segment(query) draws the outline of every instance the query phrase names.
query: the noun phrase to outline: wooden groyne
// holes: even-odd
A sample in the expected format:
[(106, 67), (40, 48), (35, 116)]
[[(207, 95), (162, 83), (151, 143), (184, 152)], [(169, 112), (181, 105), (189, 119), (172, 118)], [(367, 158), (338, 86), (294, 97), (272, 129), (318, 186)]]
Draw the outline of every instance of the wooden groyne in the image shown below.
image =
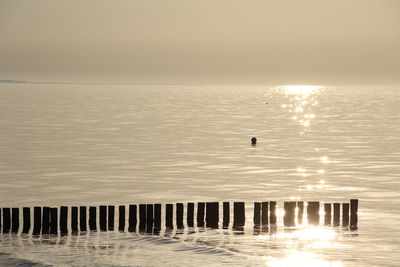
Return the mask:
[[(166, 230), (177, 229), (182, 229), (186, 226), (192, 227), (217, 229), (221, 227), (226, 230), (231, 226), (233, 230), (243, 231), (246, 220), (246, 202), (222, 202), (222, 214), (220, 218), (220, 202), (204, 202), (194, 203), (190, 202), (185, 205), (181, 203), (169, 204), (164, 205), (165, 217), (162, 216), (163, 204), (135, 204), (118, 206), (118, 231), (155, 233), (160, 232), (162, 227), (162, 218), (164, 218), (164, 225)], [(45, 234), (64, 234), (91, 231), (114, 231), (116, 218), (115, 206), (111, 205), (107, 206), (102, 206), (42, 207), (33, 207), (33, 214), (30, 207), (22, 207), (22, 224), (21, 233), (28, 234), (32, 231), (32, 235)], [(283, 226), (288, 227), (295, 227), (305, 222), (309, 225), (318, 226), (323, 217), (323, 225), (337, 227), (341, 226), (355, 231), (358, 226), (358, 199), (351, 199), (349, 203), (323, 203), (312, 201), (307, 202), (299, 201), (283, 202)], [(269, 228), (277, 228), (277, 202), (273, 201), (265, 202), (254, 202), (253, 213), (253, 225), (255, 230), (268, 231)], [(0, 213), (0, 230), (4, 233), (18, 233), (20, 229), (20, 208), (1, 208)], [(231, 222), (231, 210), (233, 210), (233, 222)]]

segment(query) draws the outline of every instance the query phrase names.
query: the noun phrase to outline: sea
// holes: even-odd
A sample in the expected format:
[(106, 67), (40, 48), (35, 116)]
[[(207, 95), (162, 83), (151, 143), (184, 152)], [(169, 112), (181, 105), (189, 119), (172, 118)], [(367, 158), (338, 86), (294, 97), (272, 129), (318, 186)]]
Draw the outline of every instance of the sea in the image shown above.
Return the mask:
[[(187, 228), (167, 231), (163, 225), (159, 234), (122, 231), (88, 231), (65, 235), (38, 235), (15, 233), (0, 233), (0, 266), (254, 266), (277, 267), (400, 267), (400, 90), (396, 87), (333, 86), (303, 85), (241, 86), (98, 84), (4, 84), (0, 84), (0, 207), (73, 206), (125, 205), (147, 203), (161, 203), (164, 217), (166, 203), (209, 202), (245, 202), (246, 216), (244, 231), (238, 234), (231, 227), (214, 229)], [(358, 230), (352, 231), (346, 228), (320, 225), (316, 227), (305, 223), (289, 229), (282, 224), (283, 202), (288, 201), (319, 201), (323, 203), (342, 203), (359, 198)], [(259, 201), (277, 201), (278, 224), (274, 230), (258, 233), (253, 230), (253, 205)], [(257, 137), (257, 143), (254, 147), (249, 140)]]

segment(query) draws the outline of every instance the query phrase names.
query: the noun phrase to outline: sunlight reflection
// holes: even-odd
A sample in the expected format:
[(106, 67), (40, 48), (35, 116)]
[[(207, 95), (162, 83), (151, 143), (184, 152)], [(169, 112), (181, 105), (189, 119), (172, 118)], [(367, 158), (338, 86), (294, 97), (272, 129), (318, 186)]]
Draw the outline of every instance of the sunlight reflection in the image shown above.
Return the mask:
[(273, 267), (343, 267), (343, 265), (340, 261), (330, 262), (321, 258), (317, 254), (306, 252), (300, 252), (296, 250), (290, 252), (290, 253), (286, 258), (279, 259), (272, 257), (266, 257), (266, 266)]
[(317, 93), (322, 88), (321, 86), (303, 85), (286, 85), (288, 86), (283, 86), (277, 87), (282, 90), (283, 90), (284, 93), (288, 95), (295, 95), (303, 98), (303, 99), (307, 98), (313, 94)]
[[(275, 237), (281, 239), (294, 239), (304, 241), (331, 241), (335, 239), (336, 238), (336, 234), (332, 229), (312, 226), (306, 226), (303, 228), (301, 228), (294, 231), (288, 232), (281, 232), (277, 233), (272, 237)], [(268, 235), (262, 235), (258, 237), (261, 239), (268, 239), (271, 237)], [(278, 211), (283, 214), (283, 210)]]
[(324, 156), (319, 159), (324, 163), (329, 163), (332, 161), (330, 160), (329, 159), (327, 156)]
[[(308, 128), (311, 124), (311, 120), (317, 116), (311, 111), (311, 107), (314, 106), (317, 101), (314, 95), (318, 94), (321, 89), (322, 91), (322, 86), (297, 85), (288, 85), (286, 86), (280, 86), (275, 88), (280, 92), (287, 98), (292, 102), (290, 103), (281, 104), (281, 107), (286, 109), (287, 107), (289, 113), (295, 113), (292, 117), (293, 121), (298, 121), (304, 128)], [(302, 135), (310, 130), (305, 129), (299, 133)]]

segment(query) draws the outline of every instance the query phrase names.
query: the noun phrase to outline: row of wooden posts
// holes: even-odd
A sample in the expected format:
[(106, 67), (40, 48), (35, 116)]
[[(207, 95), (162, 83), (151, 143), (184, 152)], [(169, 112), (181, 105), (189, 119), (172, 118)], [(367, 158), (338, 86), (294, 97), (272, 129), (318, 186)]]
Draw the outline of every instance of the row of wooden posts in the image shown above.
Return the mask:
[[(32, 231), (33, 235), (44, 234), (67, 234), (69, 230), (73, 233), (79, 231), (83, 232), (88, 230), (88, 226), (91, 231), (97, 230), (97, 218), (99, 218), (99, 231), (114, 231), (115, 206), (99, 206), (99, 216), (97, 217), (97, 207), (88, 207), (84, 206), (74, 207), (61, 206), (58, 213), (58, 208), (38, 207), (33, 207), (33, 227)], [(128, 227), (128, 232), (136, 232), (137, 228), (141, 232), (159, 232), (161, 227), (162, 204), (134, 204), (129, 206)], [(340, 226), (340, 217), (343, 227), (348, 227), (352, 230), (356, 230), (358, 222), (358, 199), (353, 199), (348, 203), (324, 203), (324, 226)], [(255, 228), (269, 229), (267, 227), (275, 227), (277, 222), (276, 205), (275, 201), (267, 202), (254, 202), (254, 209), (253, 222)], [(219, 202), (198, 202), (197, 207), (196, 222), (198, 227), (219, 228)], [(0, 212), (0, 229), (4, 233), (14, 232), (18, 234), (20, 226), (19, 217), (20, 208), (3, 208)], [(297, 210), (297, 224), (303, 225), (304, 201), (292, 202), (284, 202), (284, 213), (283, 222), (286, 227), (296, 226), (296, 208)], [(233, 229), (242, 231), (245, 224), (245, 202), (233, 202)], [(320, 217), (320, 202), (307, 202), (306, 214), (309, 225), (319, 225)], [(177, 230), (184, 228), (184, 203), (176, 203), (175, 221)], [(174, 204), (165, 204), (165, 229), (174, 229), (174, 224), (173, 218), (174, 210)], [(31, 211), (30, 207), (23, 207), (23, 224), (22, 233), (29, 233), (31, 229)], [(223, 202), (222, 227), (226, 230), (230, 224), (230, 202)], [(186, 222), (188, 227), (195, 227), (194, 203), (187, 203)], [(118, 230), (125, 231), (125, 205), (119, 205)], [(68, 213), (69, 209), (71, 213), (68, 221)], [(70, 226), (67, 225), (70, 220)]]

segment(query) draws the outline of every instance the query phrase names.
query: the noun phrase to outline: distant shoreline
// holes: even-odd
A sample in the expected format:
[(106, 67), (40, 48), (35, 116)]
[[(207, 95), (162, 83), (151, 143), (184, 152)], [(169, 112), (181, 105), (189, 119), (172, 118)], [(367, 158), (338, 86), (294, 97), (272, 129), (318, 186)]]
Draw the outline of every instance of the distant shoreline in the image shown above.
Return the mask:
[(28, 83), (25, 81), (15, 80), (5, 79), (4, 80), (0, 80), (0, 83)]

